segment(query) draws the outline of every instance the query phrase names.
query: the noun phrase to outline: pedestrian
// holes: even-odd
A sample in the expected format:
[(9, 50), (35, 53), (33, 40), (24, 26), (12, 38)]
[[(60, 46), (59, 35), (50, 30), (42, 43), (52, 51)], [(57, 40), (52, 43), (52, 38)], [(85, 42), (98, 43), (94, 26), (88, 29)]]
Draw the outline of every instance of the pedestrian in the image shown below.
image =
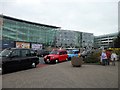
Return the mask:
[(117, 60), (117, 56), (115, 52), (113, 50), (111, 56), (112, 65), (116, 66), (115, 65), (115, 60)]
[(38, 51), (36, 49), (35, 52), (36, 56), (38, 56)]
[(81, 54), (81, 55), (83, 59), (83, 61), (85, 61), (86, 53), (86, 51), (84, 49)]
[(107, 65), (110, 65), (111, 53), (109, 49), (107, 51), (106, 49), (107, 61)]
[(102, 63), (104, 66), (107, 65), (107, 56), (105, 50), (103, 50), (101, 54), (101, 57)]

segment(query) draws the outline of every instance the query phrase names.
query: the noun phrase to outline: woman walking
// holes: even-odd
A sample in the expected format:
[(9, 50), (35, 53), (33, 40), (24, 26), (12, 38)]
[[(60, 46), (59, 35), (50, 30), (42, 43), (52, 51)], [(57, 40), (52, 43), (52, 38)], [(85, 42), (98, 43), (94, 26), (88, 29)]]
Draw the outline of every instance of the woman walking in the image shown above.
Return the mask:
[(111, 57), (112, 65), (116, 66), (115, 65), (115, 60), (117, 60), (117, 56), (115, 52), (112, 52)]

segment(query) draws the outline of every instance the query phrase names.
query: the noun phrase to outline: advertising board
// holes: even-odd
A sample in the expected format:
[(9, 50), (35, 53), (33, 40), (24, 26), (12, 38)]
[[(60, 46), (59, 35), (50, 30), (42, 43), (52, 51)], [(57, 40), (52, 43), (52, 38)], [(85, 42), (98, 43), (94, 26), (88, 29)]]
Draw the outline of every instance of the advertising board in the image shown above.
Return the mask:
[(39, 49), (40, 51), (42, 48), (42, 44), (32, 44), (31, 48), (35, 50)]
[(30, 48), (30, 43), (22, 42), (16, 42), (16, 48)]

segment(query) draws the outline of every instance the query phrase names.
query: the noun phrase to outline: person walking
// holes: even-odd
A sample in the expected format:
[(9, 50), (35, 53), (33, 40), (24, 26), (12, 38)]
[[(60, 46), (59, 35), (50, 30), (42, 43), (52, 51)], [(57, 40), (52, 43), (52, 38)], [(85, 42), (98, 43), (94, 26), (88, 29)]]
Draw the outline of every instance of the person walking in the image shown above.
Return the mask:
[(115, 67), (115, 60), (117, 60), (117, 56), (115, 52), (113, 51), (111, 55), (112, 66), (113, 64)]
[(106, 50), (107, 60), (107, 65), (110, 65), (111, 54), (110, 50)]
[(104, 66), (107, 65), (107, 56), (105, 50), (103, 50), (101, 56), (102, 63)]

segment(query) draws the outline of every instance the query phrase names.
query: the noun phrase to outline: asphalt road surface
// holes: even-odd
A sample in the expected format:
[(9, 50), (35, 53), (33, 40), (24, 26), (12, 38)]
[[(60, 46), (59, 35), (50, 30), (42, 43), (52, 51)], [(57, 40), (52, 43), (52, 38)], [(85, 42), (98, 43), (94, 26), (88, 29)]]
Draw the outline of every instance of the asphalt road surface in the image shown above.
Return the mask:
[(113, 65), (108, 66), (94, 65), (84, 65), (83, 63), (82, 67), (72, 67), (71, 63), (70, 61), (66, 61), (58, 64), (49, 64), (51, 65), (42, 64), (38, 65), (38, 67), (37, 68), (20, 71), (12, 73), (4, 74), (2, 77), (2, 87), (5, 88), (118, 88), (118, 62), (116, 62), (116, 66), (111, 66)]

